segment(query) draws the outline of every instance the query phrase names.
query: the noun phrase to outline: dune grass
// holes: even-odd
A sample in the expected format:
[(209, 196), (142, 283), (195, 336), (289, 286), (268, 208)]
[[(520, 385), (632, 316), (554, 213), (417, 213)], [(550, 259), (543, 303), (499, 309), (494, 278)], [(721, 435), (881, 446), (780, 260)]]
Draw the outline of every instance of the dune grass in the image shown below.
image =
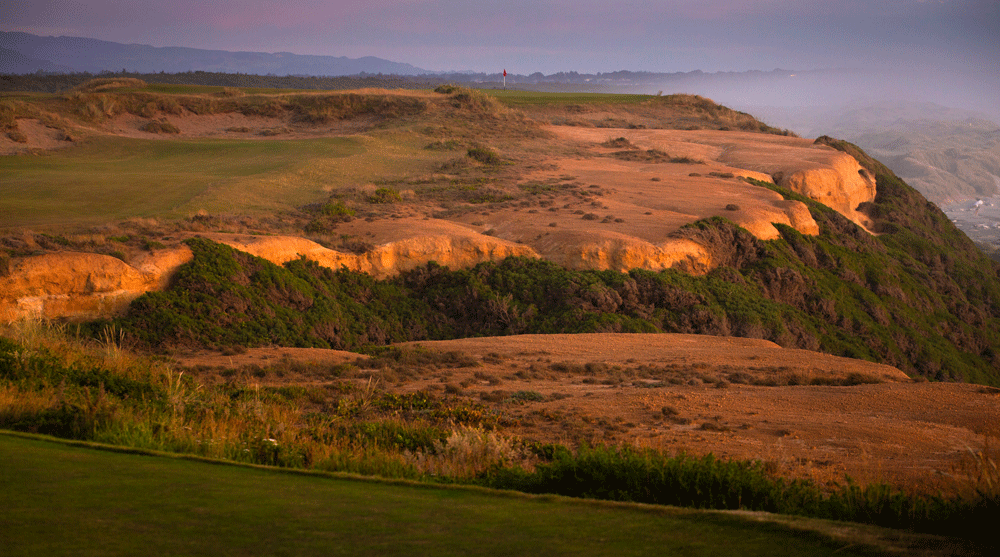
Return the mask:
[(5, 509), (0, 518), (5, 555), (137, 555), (154, 548), (157, 555), (401, 555), (419, 554), (442, 555), (490, 554), (497, 555), (849, 555), (882, 553), (890, 536), (895, 546), (949, 547), (942, 540), (832, 523), (800, 521), (792, 527), (756, 517), (669, 508), (571, 501), (555, 497), (529, 497), (465, 488), (434, 487), (253, 467), (209, 464), (202, 461), (134, 451), (110, 451), (0, 433), (0, 454), (4, 463), (0, 481), (0, 494)]

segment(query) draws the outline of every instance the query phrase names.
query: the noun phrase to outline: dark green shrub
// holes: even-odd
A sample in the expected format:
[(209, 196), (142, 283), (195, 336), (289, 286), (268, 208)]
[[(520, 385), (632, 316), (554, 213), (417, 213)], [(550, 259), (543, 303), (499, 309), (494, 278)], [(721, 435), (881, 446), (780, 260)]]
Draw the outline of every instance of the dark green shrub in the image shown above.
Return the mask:
[(143, 239), (142, 243), (141, 248), (146, 251), (153, 251), (165, 248), (164, 244), (158, 241), (146, 239)]
[(467, 152), (467, 156), (483, 164), (496, 166), (503, 162), (500, 156), (494, 151), (485, 147), (470, 147)]
[(627, 138), (623, 137), (617, 137), (619, 138), (609, 139), (602, 143), (601, 144), (602, 147), (610, 148), (623, 149), (639, 149), (635, 145), (630, 142)]
[(496, 469), (480, 476), (477, 483), (495, 488), (587, 498), (713, 509), (739, 509), (808, 516), (968, 537), (992, 543), (987, 532), (981, 530), (981, 524), (1000, 518), (1000, 502), (983, 494), (969, 499), (913, 495), (898, 491), (885, 484), (877, 484), (861, 487), (849, 481), (829, 495), (810, 481), (776, 479), (765, 464), (755, 461), (724, 461), (709, 455), (699, 458), (682, 455), (673, 457), (649, 450), (583, 446), (574, 454), (563, 447), (555, 447), (541, 453), (548, 462), (537, 465), (534, 472), (508, 468)]
[(394, 203), (402, 200), (399, 192), (391, 189), (382, 187), (375, 190), (375, 192), (367, 198), (369, 202), (375, 204), (379, 204)]
[(505, 400), (509, 402), (521, 404), (528, 402), (540, 402), (545, 400), (545, 396), (535, 391), (521, 390), (513, 393)]
[(326, 203), (321, 209), (321, 213), (327, 216), (338, 217), (353, 217), (357, 214), (355, 210), (343, 204), (343, 202), (338, 200), (339, 201)]
[(176, 134), (180, 133), (180, 129), (173, 124), (165, 120), (153, 120), (143, 125), (138, 128), (142, 131), (150, 133), (161, 133)]

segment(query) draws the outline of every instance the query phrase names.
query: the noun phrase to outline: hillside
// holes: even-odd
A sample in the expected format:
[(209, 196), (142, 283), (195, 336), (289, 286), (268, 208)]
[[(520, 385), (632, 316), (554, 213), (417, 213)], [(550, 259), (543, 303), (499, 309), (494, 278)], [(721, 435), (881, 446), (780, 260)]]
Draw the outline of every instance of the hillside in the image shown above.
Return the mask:
[[(6, 221), (23, 225), (6, 235), (4, 315), (84, 318), (119, 314), (137, 295), (167, 287), (165, 292), (139, 298), (119, 323), (147, 347), (292, 345), (356, 350), (387, 342), (499, 334), (632, 331), (660, 331), (764, 338), (788, 346), (877, 361), (925, 378), (998, 384), (1000, 300), (996, 268), (931, 204), (882, 165), (848, 143), (795, 138), (700, 97), (498, 92), (495, 97), (455, 87), (432, 92), (279, 93), (213, 88), (165, 89), (140, 82), (104, 80), (64, 95), (14, 96), (6, 101), (8, 136), (22, 133), (26, 142), (8, 141), (8, 149), (58, 147), (58, 134), (82, 138), (41, 158), (62, 164), (38, 166), (33, 158), (9, 157), (4, 162), (15, 196), (6, 200)], [(50, 188), (76, 188), (92, 179), (96, 196), (112, 173), (133, 205), (117, 208), (77, 194), (40, 213), (30, 194), (42, 175)], [(156, 197), (134, 194), (156, 176), (164, 179)], [(81, 175), (76, 157), (107, 159)], [(97, 224), (132, 214), (159, 219)], [(270, 261), (256, 259), (212, 243), (222, 242)], [(40, 234), (23, 226), (60, 226)], [(230, 154), (245, 152), (252, 167)]]
[(6, 94), (0, 100), (2, 122), (0, 214), (0, 428), (249, 463), (668, 505), (774, 512), (865, 523), (991, 542), (976, 526), (997, 516), (996, 440), (1000, 296), (997, 269), (935, 206), (855, 145), (831, 138), (801, 139), (701, 97), (483, 92), (448, 86), (434, 91), (298, 91), (148, 84), (133, 79), (106, 79), (60, 94)]

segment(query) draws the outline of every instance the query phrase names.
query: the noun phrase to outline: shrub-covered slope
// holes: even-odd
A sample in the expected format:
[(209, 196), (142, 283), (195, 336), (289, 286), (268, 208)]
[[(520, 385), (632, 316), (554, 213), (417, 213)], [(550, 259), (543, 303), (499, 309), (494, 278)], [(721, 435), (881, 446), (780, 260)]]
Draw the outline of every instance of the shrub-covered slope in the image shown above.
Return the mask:
[(724, 218), (707, 219), (686, 227), (679, 233), (711, 247), (721, 266), (701, 278), (676, 271), (571, 271), (544, 261), (520, 258), (482, 264), (467, 270), (452, 270), (432, 264), (382, 282), (347, 270), (333, 271), (301, 259), (281, 267), (201, 238), (189, 242), (195, 254), (166, 292), (151, 293), (135, 301), (120, 325), (148, 346), (256, 346), (273, 344), (356, 349), (398, 341), (535, 333), (618, 332), (679, 332), (766, 338), (785, 345), (892, 364), (911, 374), (935, 380), (958, 380), (1000, 385), (1000, 283), (997, 268), (931, 203), (853, 145), (823, 138), (819, 140), (851, 153), (877, 177), (878, 197), (862, 208), (874, 220), (874, 236), (827, 207), (770, 184), (757, 183), (808, 204), (821, 232), (810, 237), (778, 224), (782, 239), (762, 242)]

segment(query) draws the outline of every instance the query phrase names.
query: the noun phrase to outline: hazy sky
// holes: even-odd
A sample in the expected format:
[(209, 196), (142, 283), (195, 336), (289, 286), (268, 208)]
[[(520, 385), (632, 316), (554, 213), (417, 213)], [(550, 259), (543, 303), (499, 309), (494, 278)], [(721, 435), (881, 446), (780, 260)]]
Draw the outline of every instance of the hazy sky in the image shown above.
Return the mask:
[(0, 29), (44, 35), (82, 36), (118, 42), (168, 46), (359, 57), (371, 55), (434, 70), (510, 71), (519, 73), (573, 71), (589, 73), (624, 69), (646, 71), (717, 71), (784, 68), (800, 70), (849, 67), (947, 67), (998, 73), (1000, 54), (1000, 0), (479, 0), (5, 0), (0, 7)]

